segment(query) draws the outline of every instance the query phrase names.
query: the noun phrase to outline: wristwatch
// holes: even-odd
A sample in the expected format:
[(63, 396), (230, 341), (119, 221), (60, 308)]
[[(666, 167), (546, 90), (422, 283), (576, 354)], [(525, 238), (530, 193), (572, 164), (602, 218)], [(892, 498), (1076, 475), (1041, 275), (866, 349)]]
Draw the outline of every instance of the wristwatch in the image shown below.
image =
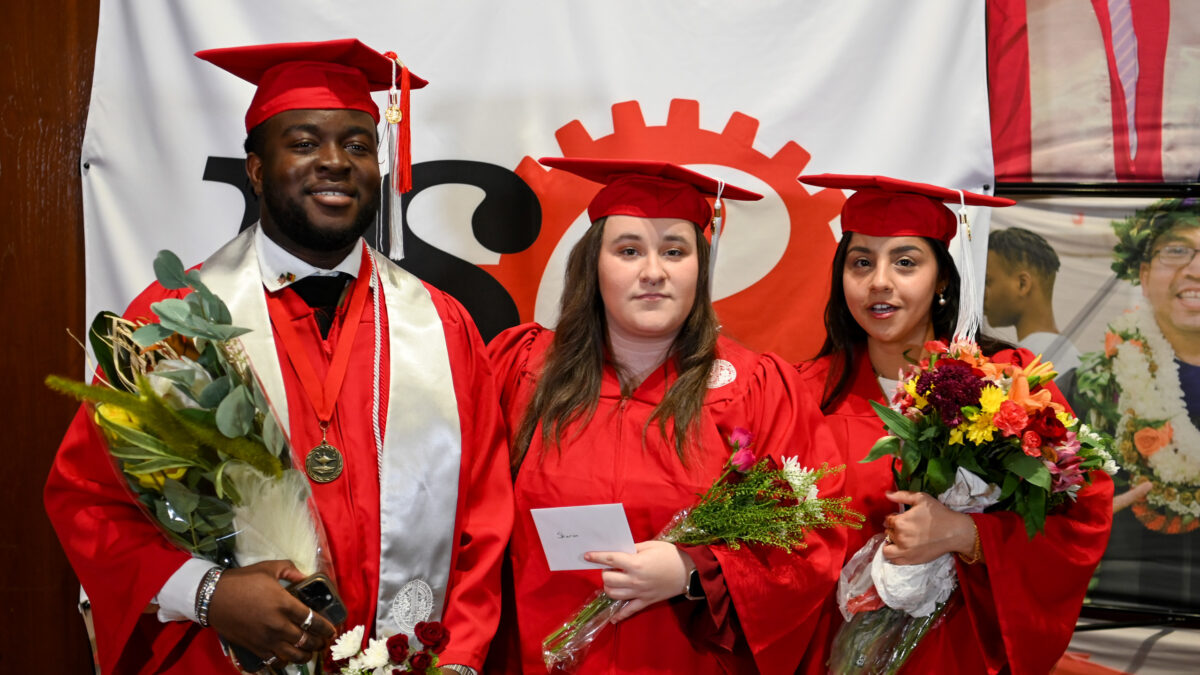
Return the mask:
[(469, 666), (458, 664), (447, 664), (441, 666), (442, 669), (452, 671), (461, 675), (477, 675), (477, 671), (473, 668)]
[(705, 591), (700, 578), (698, 569), (693, 569), (688, 578), (688, 582), (684, 592), (685, 599), (696, 601), (706, 599)]

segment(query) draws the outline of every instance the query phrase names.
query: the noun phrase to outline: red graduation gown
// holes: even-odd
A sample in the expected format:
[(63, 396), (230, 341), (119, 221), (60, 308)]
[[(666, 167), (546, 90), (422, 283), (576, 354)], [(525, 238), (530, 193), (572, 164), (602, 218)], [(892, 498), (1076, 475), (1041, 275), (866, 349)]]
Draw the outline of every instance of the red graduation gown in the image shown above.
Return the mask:
[[(1111, 525), (1113, 484), (1107, 474), (1092, 472), (1093, 485), (1082, 489), (1075, 503), (1047, 517), (1044, 532), (1029, 540), (1019, 514), (1003, 512), (972, 515), (979, 533), (985, 564), (967, 565), (955, 557), (963, 602), (951, 606), (941, 623), (926, 635), (902, 670), (903, 674), (944, 673), (984, 673), (1047, 674), (1068, 646), (1090, 578), (1105, 549)], [(886, 403), (868, 358), (864, 355), (855, 362), (851, 388), (825, 417), (831, 431), (848, 452), (847, 491), (853, 498), (851, 505), (867, 517), (861, 532), (852, 532), (846, 552), (847, 561), (873, 535), (882, 531), (883, 519), (898, 508), (882, 495), (894, 485), (888, 457), (866, 464), (858, 464), (885, 430), (868, 402)], [(820, 627), (803, 665), (803, 672), (824, 673), (832, 639), (843, 620), (832, 597), (823, 610)], [(821, 400), (831, 357), (800, 365), (800, 377), (815, 399)], [(1004, 350), (992, 358), (1000, 362), (1028, 363), (1033, 355), (1025, 350)], [(1056, 388), (1050, 385), (1057, 401), (1066, 405)]]
[[(689, 466), (682, 466), (672, 443), (663, 439), (655, 426), (642, 433), (653, 410), (675, 377), (669, 364), (649, 376), (628, 399), (623, 399), (614, 369), (605, 367), (597, 411), (583, 428), (576, 424), (565, 430), (563, 448), (545, 450), (538, 432), (515, 482), (517, 514), (510, 550), (517, 626), (504, 626), (519, 643), (521, 665), (509, 664), (507, 672), (542, 673), (541, 641), (571, 616), (602, 587), (599, 570), (550, 572), (530, 514), (530, 508), (623, 502), (635, 542), (652, 539), (677, 511), (688, 506), (717, 479), (730, 452), (724, 440), (737, 426), (752, 430), (759, 455), (800, 456), (803, 465), (840, 464), (845, 461), (822, 427), (816, 403), (796, 387), (793, 370), (776, 357), (758, 355), (722, 337), (717, 353), (737, 371), (735, 380), (708, 392)], [(724, 546), (701, 547), (694, 552), (708, 598), (703, 604), (678, 597), (655, 605), (600, 633), (583, 662), (580, 673), (640, 673), (793, 672), (808, 642), (820, 603), (831, 593), (845, 545), (841, 528), (809, 533), (805, 550), (791, 554), (776, 549), (743, 547), (735, 552)], [(489, 344), (501, 388), (502, 406), (511, 429), (517, 428), (534, 390), (553, 333), (531, 323), (505, 331)], [(841, 494), (840, 474), (822, 484), (822, 495)]]
[[(85, 410), (81, 408), (61, 444), (45, 489), (45, 506), (70, 560), (93, 604), (100, 664), (104, 673), (204, 673), (237, 672), (220, 652), (215, 632), (188, 621), (164, 623), (142, 611), (189, 555), (170, 544), (131, 500)], [(450, 576), (443, 619), (453, 637), (441, 661), (480, 667), (499, 618), (499, 571), (513, 518), (503, 424), (484, 346), (465, 310), (446, 294), (427, 286), (443, 323), (462, 428), (462, 457)], [(371, 421), (374, 343), (371, 302), (365, 304), (346, 376), (330, 425), (328, 440), (346, 456), (344, 474), (328, 484), (311, 484), (331, 552), (337, 586), (349, 614), (344, 629), (363, 624), (372, 633), (379, 573), (379, 481)], [(325, 377), (347, 308), (343, 302), (327, 340), (321, 339), (310, 309), (292, 290), (268, 293), (268, 302), (282, 305), (303, 341), (319, 378)], [(295, 452), (305, 452), (322, 439), (315, 414), (276, 332), (276, 342), (288, 398), (291, 440)], [(125, 316), (153, 319), (150, 303), (182, 294), (154, 283), (130, 305)], [(382, 342), (380, 425), (385, 421), (388, 396), (421, 395), (388, 383), (388, 343)]]

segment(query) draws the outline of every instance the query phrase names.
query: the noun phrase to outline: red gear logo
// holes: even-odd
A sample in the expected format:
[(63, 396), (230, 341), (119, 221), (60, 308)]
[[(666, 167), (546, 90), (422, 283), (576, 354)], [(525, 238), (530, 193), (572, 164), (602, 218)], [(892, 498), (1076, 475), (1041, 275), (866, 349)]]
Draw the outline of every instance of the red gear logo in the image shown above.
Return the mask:
[[(753, 148), (759, 120), (735, 111), (720, 133), (699, 127), (699, 104), (696, 100), (673, 99), (665, 126), (647, 126), (636, 100), (615, 104), (612, 109), (613, 134), (593, 139), (578, 119), (555, 132), (563, 156), (605, 158), (655, 158), (683, 165), (720, 165), (743, 171), (765, 182), (782, 200), (791, 226), (786, 245), (777, 263), (754, 284), (715, 303), (724, 333), (757, 350), (775, 352), (795, 362), (814, 355), (823, 341), (822, 318), (828, 290), (829, 269), (836, 244), (828, 225), (845, 199), (840, 190), (825, 190), (809, 195), (796, 179), (811, 157), (800, 145), (790, 141), (771, 157)], [(514, 171), (537, 193), (542, 206), (542, 226), (537, 241), (525, 251), (502, 256), (499, 264), (481, 266), (507, 288), (518, 308), (522, 322), (533, 320), (537, 295), (545, 267), (570, 225), (583, 213), (599, 186), (562, 170), (547, 170), (527, 156)], [(732, 228), (754, 227), (754, 223), (731, 220)]]

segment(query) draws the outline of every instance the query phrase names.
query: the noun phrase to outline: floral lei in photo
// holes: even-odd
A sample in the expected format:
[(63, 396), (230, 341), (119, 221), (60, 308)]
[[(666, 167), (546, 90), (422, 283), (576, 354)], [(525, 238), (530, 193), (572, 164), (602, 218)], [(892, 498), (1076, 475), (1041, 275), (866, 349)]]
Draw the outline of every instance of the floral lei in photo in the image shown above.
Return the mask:
[(1116, 439), (1116, 458), (1130, 475), (1133, 484), (1149, 480), (1153, 486), (1144, 504), (1134, 504), (1134, 512), (1145, 527), (1170, 534), (1188, 532), (1200, 527), (1200, 433), (1189, 417), (1172, 348), (1161, 332), (1151, 311), (1144, 308), (1123, 315), (1111, 323), (1105, 337), (1105, 351), (1086, 354), (1079, 369), (1079, 390), (1093, 407), (1092, 419), (1111, 429)]

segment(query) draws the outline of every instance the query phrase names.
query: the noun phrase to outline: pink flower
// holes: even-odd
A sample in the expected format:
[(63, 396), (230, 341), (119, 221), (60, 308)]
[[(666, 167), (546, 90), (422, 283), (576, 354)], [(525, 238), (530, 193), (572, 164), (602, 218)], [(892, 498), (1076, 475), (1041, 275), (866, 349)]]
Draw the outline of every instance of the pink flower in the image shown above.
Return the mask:
[(1001, 430), (1006, 437), (1019, 436), (1025, 428), (1028, 422), (1028, 416), (1023, 407), (1010, 400), (1004, 400), (993, 417), (993, 422), (997, 428)]
[(755, 464), (755, 457), (753, 452), (747, 447), (740, 447), (733, 455), (730, 461), (733, 467), (740, 472), (745, 473), (749, 471)]
[(730, 444), (739, 449), (746, 448), (752, 444), (754, 435), (748, 430), (741, 427), (736, 427), (729, 436), (729, 440)]

